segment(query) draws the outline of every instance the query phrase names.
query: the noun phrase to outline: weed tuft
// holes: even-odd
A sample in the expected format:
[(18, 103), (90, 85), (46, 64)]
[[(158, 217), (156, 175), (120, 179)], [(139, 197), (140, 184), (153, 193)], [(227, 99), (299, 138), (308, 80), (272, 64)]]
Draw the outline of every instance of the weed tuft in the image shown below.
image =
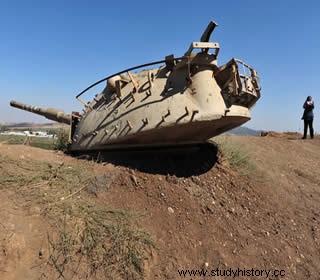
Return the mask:
[(58, 130), (56, 134), (56, 139), (54, 145), (54, 149), (57, 150), (66, 151), (68, 146), (69, 138), (69, 134), (67, 130), (63, 128), (62, 128)]
[(214, 139), (215, 142), (218, 146), (219, 151), (227, 158), (231, 166), (236, 169), (245, 174), (247, 174), (253, 171), (254, 170), (254, 166), (252, 162), (250, 161), (250, 157), (248, 153), (241, 147), (234, 143), (232, 141), (227, 135), (223, 135), (215, 138)]

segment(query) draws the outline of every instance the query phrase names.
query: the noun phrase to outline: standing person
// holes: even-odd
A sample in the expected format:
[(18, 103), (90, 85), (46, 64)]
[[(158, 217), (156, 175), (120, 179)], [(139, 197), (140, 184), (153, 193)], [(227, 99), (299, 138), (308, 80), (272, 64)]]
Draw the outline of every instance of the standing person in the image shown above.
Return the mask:
[(314, 135), (313, 125), (313, 121), (314, 115), (313, 116), (314, 103), (311, 96), (308, 96), (303, 106), (304, 110), (304, 111), (302, 119), (304, 120), (304, 134), (302, 139), (306, 139), (308, 127), (309, 127), (310, 135), (311, 139), (313, 139)]

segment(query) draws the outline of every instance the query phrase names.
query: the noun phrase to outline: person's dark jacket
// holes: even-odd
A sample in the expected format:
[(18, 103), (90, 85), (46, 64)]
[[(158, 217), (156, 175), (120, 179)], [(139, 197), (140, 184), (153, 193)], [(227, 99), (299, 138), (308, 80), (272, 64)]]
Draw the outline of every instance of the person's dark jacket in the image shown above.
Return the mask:
[(314, 107), (314, 103), (312, 101), (312, 104), (308, 104), (307, 101), (306, 101), (303, 106), (304, 110), (305, 108), (302, 119), (307, 120), (313, 120), (314, 116), (313, 111)]

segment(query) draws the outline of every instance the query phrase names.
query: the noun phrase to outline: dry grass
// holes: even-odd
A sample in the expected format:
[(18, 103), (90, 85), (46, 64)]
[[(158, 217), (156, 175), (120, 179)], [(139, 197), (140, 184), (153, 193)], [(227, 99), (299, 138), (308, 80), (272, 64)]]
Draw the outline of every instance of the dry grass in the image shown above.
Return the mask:
[(213, 138), (213, 140), (218, 146), (219, 151), (227, 158), (231, 166), (244, 174), (248, 174), (252, 172), (255, 168), (251, 160), (250, 162), (250, 157), (248, 153), (241, 147), (234, 143), (232, 141), (228, 135), (222, 135), (217, 137)]
[(0, 188), (9, 188), (23, 197), (26, 207), (34, 205), (40, 206), (42, 215), (48, 217), (54, 233), (48, 233), (49, 255), (48, 262), (57, 273), (57, 278), (68, 279), (77, 279), (81, 277), (104, 279), (107, 274), (110, 279), (116, 278), (125, 279), (144, 279), (144, 263), (148, 258), (155, 246), (149, 234), (137, 225), (137, 221), (142, 214), (118, 209), (107, 209), (96, 204), (85, 191), (92, 180), (93, 168), (92, 163), (86, 162), (73, 166), (62, 164), (55, 164), (24, 160), (20, 161), (11, 159), (0, 155)]
[[(138, 279), (143, 279), (144, 269), (144, 261), (147, 256), (155, 246), (149, 235), (142, 229), (134, 225), (133, 221), (136, 214), (121, 210), (108, 210), (102, 209), (93, 205), (88, 204), (72, 209), (66, 209), (62, 220), (56, 222), (59, 225), (58, 236), (48, 238), (50, 247), (50, 262), (59, 272), (60, 276), (64, 276), (68, 279), (82, 275), (88, 275), (95, 276), (99, 279), (104, 278), (103, 275), (113, 275), (109, 278)], [(63, 217), (59, 215), (59, 220)]]
[(0, 142), (1, 142), (9, 144), (26, 144), (35, 147), (46, 149), (54, 149), (56, 145), (57, 141), (55, 139), (47, 137), (28, 137), (24, 136), (8, 135), (0, 135)]

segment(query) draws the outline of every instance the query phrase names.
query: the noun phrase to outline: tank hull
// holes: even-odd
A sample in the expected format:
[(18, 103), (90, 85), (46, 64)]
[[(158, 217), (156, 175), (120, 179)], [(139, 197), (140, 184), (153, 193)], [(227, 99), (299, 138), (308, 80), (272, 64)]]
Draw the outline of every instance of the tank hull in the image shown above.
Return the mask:
[(84, 145), (74, 146), (69, 150), (74, 152), (87, 151), (98, 151), (118, 149), (150, 148), (161, 147), (180, 146), (198, 144), (204, 143), (211, 138), (241, 125), (250, 120), (250, 116), (241, 116), (236, 116), (223, 117), (215, 120), (199, 121), (186, 124), (167, 126), (155, 130), (151, 130), (137, 134), (133, 134), (122, 138), (112, 142), (110, 141), (100, 141), (95, 145), (88, 143), (88, 146)]
[[(121, 89), (120, 93), (113, 88), (108, 87), (91, 102), (81, 120), (77, 125), (73, 136), (72, 143), (69, 148), (72, 151), (79, 151), (102, 150), (141, 147), (152, 147), (182, 145), (203, 143), (208, 139), (238, 126), (250, 120), (250, 107), (245, 104), (232, 104), (221, 94), (222, 90), (214, 76), (217, 71), (216, 56), (209, 54), (199, 54), (182, 61), (171, 69), (166, 66), (140, 72), (134, 75), (135, 82), (140, 85), (136, 90), (132, 81), (125, 84)], [(191, 74), (190, 67), (196, 68)]]

